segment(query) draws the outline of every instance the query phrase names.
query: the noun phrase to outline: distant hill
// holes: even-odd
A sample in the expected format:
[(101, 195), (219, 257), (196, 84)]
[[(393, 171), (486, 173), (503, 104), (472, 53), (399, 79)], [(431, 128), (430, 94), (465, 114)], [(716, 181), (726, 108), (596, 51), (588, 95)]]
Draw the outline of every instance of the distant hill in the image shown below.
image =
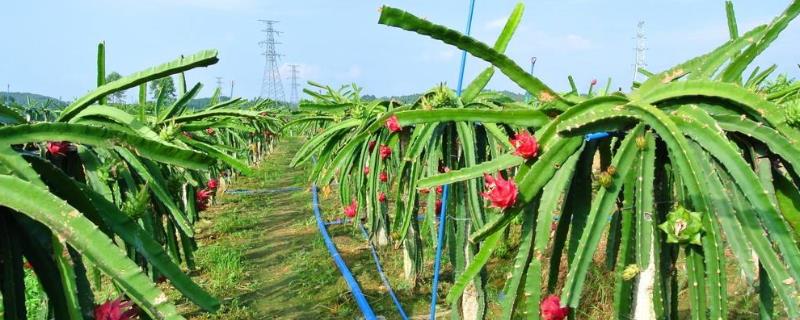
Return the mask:
[[(8, 96), (12, 99), (10, 100), (18, 104), (25, 105), (29, 102), (40, 105), (50, 101), (49, 107), (58, 108), (66, 106), (69, 103), (49, 96), (34, 93), (24, 92), (10, 92), (10, 96), (7, 92), (0, 92), (0, 103), (6, 102)], [(379, 99), (384, 100), (394, 99), (403, 103), (412, 103), (419, 99), (420, 93), (406, 95), (377, 97), (373, 95), (365, 95), (361, 98), (367, 101)], [(189, 101), (188, 106), (191, 109), (200, 109), (205, 107), (209, 104), (211, 97), (205, 97), (203, 98), (196, 98)], [(498, 92), (516, 101), (523, 101), (525, 97), (524, 94), (504, 90)], [(226, 101), (230, 99), (228, 96), (221, 96), (219, 101)]]
[[(411, 95), (391, 96), (385, 96), (379, 98), (373, 95), (365, 95), (361, 98), (367, 101), (376, 100), (389, 100), (391, 99), (399, 101), (405, 104), (412, 103), (419, 99), (422, 94), (409, 94)], [(495, 91), (510, 98), (515, 101), (525, 101), (525, 95), (518, 93), (505, 90), (501, 91)]]
[[(199, 98), (191, 99), (187, 104), (188, 108), (193, 109), (198, 109), (202, 108), (207, 107), (211, 99), (211, 97), (207, 97), (205, 98)], [(219, 99), (220, 103), (225, 101), (230, 100), (230, 98), (226, 96), (220, 96)]]
[[(3, 103), (7, 101), (9, 96), (12, 102), (22, 105), (26, 105), (30, 101), (31, 103), (40, 105), (50, 101), (50, 107), (65, 107), (68, 103), (49, 96), (34, 93), (24, 92), (10, 92), (10, 95), (6, 92), (0, 92), (0, 103)], [(198, 98), (190, 100), (188, 104), (189, 108), (196, 109), (206, 107), (210, 101), (211, 97), (206, 97), (204, 98)], [(221, 96), (219, 101), (226, 101), (230, 99), (228, 96)]]
[(5, 102), (9, 100), (18, 104), (24, 105), (28, 104), (28, 100), (29, 101), (34, 104), (44, 104), (49, 101), (49, 106), (56, 108), (57, 107), (62, 107), (67, 105), (67, 103), (58, 99), (51, 97), (43, 95), (33, 93), (23, 92), (0, 92), (0, 102)]

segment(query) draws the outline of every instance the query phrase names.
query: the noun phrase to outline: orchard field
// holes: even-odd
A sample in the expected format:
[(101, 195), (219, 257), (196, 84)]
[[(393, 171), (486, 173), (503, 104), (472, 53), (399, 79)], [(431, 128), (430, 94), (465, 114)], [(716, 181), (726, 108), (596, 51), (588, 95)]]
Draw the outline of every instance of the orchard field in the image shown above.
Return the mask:
[[(219, 84), (210, 98), (198, 100), (204, 84), (190, 81), (199, 68), (215, 66), (222, 56), (215, 50), (204, 50), (126, 75), (107, 72), (106, 43), (97, 45), (96, 88), (60, 106), (32, 100), (0, 102), (0, 319), (545, 319), (800, 319), (800, 82), (759, 59), (800, 14), (800, 1), (792, 1), (770, 21), (742, 31), (731, 0), (720, 6), (729, 38), (709, 51), (661, 70), (637, 68), (638, 80), (617, 89), (608, 81), (581, 83), (564, 74), (570, 90), (557, 90), (506, 55), (524, 18), (525, 3), (511, 5), (494, 42), (484, 43), (469, 35), (475, 0), (470, 3), (466, 33), (421, 17), (426, 14), (383, 5), (376, 15), (376, 28), (417, 35), (412, 41), (445, 43), (463, 53), (456, 85), (430, 83), (430, 89), (413, 99), (367, 98), (359, 84), (334, 86), (308, 81), (296, 103), (272, 99), (225, 97)], [(492, 78), (511, 80), (525, 98), (487, 89)], [(489, 64), (476, 77), (464, 79), (465, 58)], [(118, 98), (125, 93), (137, 93), (133, 102)]]

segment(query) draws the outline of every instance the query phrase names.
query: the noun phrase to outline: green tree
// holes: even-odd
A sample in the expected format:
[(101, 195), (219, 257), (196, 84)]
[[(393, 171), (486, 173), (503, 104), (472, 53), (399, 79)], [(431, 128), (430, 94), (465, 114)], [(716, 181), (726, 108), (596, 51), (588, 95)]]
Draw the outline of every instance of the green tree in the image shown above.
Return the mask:
[(165, 97), (165, 101), (173, 101), (176, 97), (176, 90), (174, 82), (172, 77), (166, 77), (155, 81), (150, 82), (149, 87), (151, 93), (154, 100), (158, 98), (161, 90), (164, 90)]
[[(108, 98), (109, 96), (111, 102), (120, 103), (124, 102), (125, 96), (126, 96), (124, 91), (119, 91), (108, 95)], [(117, 72), (115, 71), (108, 74), (105, 79), (105, 83), (107, 83), (118, 80), (119, 79), (123, 77)]]

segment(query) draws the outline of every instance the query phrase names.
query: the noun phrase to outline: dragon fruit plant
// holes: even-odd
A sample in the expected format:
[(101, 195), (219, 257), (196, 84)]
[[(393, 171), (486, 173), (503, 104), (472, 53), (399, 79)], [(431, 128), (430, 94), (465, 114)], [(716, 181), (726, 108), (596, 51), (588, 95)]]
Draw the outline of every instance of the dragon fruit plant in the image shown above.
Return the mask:
[[(174, 305), (154, 282), (163, 278), (187, 299), (207, 311), (218, 310), (219, 302), (184, 273), (181, 267), (194, 268), (193, 252), (196, 248), (193, 225), (199, 218), (199, 211), (207, 205), (210, 192), (219, 186), (218, 177), (232, 178), (231, 172), (249, 174), (253, 151), (248, 145), (262, 142), (257, 151), (263, 156), (277, 137), (249, 136), (250, 132), (279, 132), (282, 119), (261, 115), (268, 108), (264, 102), (257, 102), (247, 106), (240, 98), (219, 102), (219, 90), (205, 108), (193, 112), (186, 105), (203, 87), (199, 83), (187, 90), (184, 71), (217, 63), (217, 51), (207, 49), (105, 84), (105, 46), (101, 43), (98, 48), (98, 88), (54, 113), (19, 112), (14, 108), (0, 106), (0, 241), (0, 256), (2, 313), (8, 319), (26, 319), (24, 265), (31, 265), (46, 297), (50, 319), (130, 319), (134, 304), (138, 314), (155, 319), (182, 319)], [(145, 99), (146, 83), (173, 74), (178, 77), (178, 100), (168, 103), (161, 97), (152, 102)], [(93, 292), (99, 289), (107, 276), (126, 298), (95, 305)], [(107, 105), (105, 97), (114, 92), (140, 87), (140, 102), (133, 105)]]
[[(370, 230), (378, 244), (388, 244), (390, 239), (403, 248), (405, 279), (414, 287), (424, 264), (423, 245), (434, 247), (437, 241), (436, 231), (440, 209), (444, 207), (441, 182), (421, 187), (422, 182), (438, 174), (472, 166), (508, 152), (516, 152), (519, 159), (536, 159), (539, 154), (539, 143), (527, 128), (541, 125), (548, 118), (539, 112), (482, 89), (494, 69), (489, 68), (458, 97), (453, 90), (442, 86), (434, 87), (413, 103), (403, 104), (396, 101), (361, 101), (357, 94), (358, 90), (337, 91), (318, 85), (322, 92), (306, 91), (312, 98), (301, 103), (299, 108), (306, 112), (303, 118), (293, 121), (298, 125), (316, 124), (321, 130), (311, 137), (295, 156), (292, 164), (299, 165), (317, 156), (310, 178), (319, 185), (326, 185), (336, 179), (343, 204), (349, 203), (352, 196), (358, 197)], [(457, 275), (464, 273), (478, 251), (479, 245), (468, 241), (467, 235), (490, 219), (503, 214), (516, 202), (518, 194), (513, 170), (496, 171), (485, 183), (473, 180), (453, 185), (447, 200), (447, 238), (454, 240), (446, 247)], [(482, 278), (469, 282), (470, 290), (476, 294), (464, 295), (463, 301), (451, 301), (458, 315), (469, 318), (485, 316), (487, 299)], [(520, 4), (513, 12), (494, 47), (501, 52), (505, 49), (520, 20), (523, 8)], [(383, 204), (387, 194), (392, 194), (391, 205)], [(511, 108), (514, 112), (502, 112), (502, 108)]]
[[(764, 93), (762, 83), (774, 68), (744, 72), (800, 12), (800, 1), (793, 1), (775, 20), (739, 35), (732, 3), (725, 4), (731, 39), (709, 52), (660, 72), (638, 71), (648, 78), (627, 93), (604, 90), (582, 95), (571, 80), (572, 90), (561, 94), (521, 68), (499, 50), (458, 32), (391, 7), (382, 7), (379, 23), (415, 32), (454, 46), (493, 65), (467, 88), (482, 88), (497, 69), (534, 97), (532, 104), (495, 108), (496, 118), (525, 111), (528, 119), (541, 119), (529, 125), (538, 144), (533, 159), (517, 148), (493, 154), (490, 159), (417, 180), (414, 187), (423, 188), (449, 183), (460, 198), (470, 196), (456, 187), (499, 171), (509, 172), (518, 190), (517, 198), (493, 196), (499, 185), (484, 193), (495, 206), (504, 207), (501, 214), (488, 216), (484, 224), (474, 223), (467, 238), (480, 249), (462, 271), (458, 273), (447, 300), (455, 304), (474, 280), (478, 279), (509, 228), (521, 228), (522, 237), (502, 304), (502, 319), (510, 319), (516, 313), (535, 319), (562, 319), (562, 308), (579, 311), (587, 273), (603, 237), (606, 244), (605, 258), (615, 274), (614, 310), (616, 319), (676, 319), (679, 301), (688, 303), (693, 319), (725, 319), (730, 315), (728, 280), (741, 275), (727, 271), (725, 251), (730, 251), (745, 280), (758, 291), (761, 315), (799, 318), (800, 254), (797, 244), (798, 192), (800, 157), (796, 106), (789, 97), (796, 97), (800, 86), (789, 86), (776, 92)], [(463, 123), (468, 107), (458, 105), (451, 109), (429, 111), (424, 116), (436, 123)], [(390, 113), (404, 129), (417, 122), (422, 114), (397, 108)], [(678, 299), (678, 272), (688, 277), (688, 300)], [(476, 157), (486, 151), (468, 149), (474, 142), (461, 135), (453, 142)], [(599, 140), (585, 139), (586, 134), (611, 131), (613, 137)], [(499, 183), (499, 178), (487, 176), (486, 184)], [(491, 116), (473, 120), (492, 124)], [(782, 310), (776, 310), (773, 298), (781, 301)], [(556, 284), (561, 275), (566, 277), (563, 285)], [(563, 256), (568, 263), (565, 270), (561, 265)], [(679, 264), (687, 266), (682, 272), (675, 268)]]

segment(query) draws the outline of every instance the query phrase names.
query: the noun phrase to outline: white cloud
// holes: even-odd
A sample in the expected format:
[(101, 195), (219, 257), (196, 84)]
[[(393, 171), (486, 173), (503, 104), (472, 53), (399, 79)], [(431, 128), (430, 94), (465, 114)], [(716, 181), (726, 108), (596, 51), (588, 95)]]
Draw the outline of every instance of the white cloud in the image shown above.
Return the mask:
[(125, 0), (121, 3), (133, 4), (145, 6), (165, 6), (165, 5), (184, 8), (190, 7), (220, 11), (240, 11), (252, 9), (259, 3), (255, 0)]
[(443, 61), (448, 61), (453, 59), (456, 55), (457, 51), (451, 48), (450, 48), (443, 50), (438, 53), (438, 58)]
[(361, 67), (358, 65), (353, 65), (349, 67), (349, 69), (343, 72), (338, 73), (336, 77), (341, 80), (354, 80), (360, 78), (363, 72)]
[(506, 23), (508, 17), (502, 17), (500, 18), (494, 19), (490, 21), (489, 21), (484, 25), (484, 29), (489, 30), (493, 30), (503, 28)]
[(579, 35), (573, 34), (569, 34), (562, 38), (563, 42), (568, 48), (578, 50), (588, 49), (592, 46), (591, 41)]
[(312, 80), (318, 77), (320, 73), (319, 68), (313, 65), (304, 64), (300, 63), (285, 63), (280, 66), (279, 71), (282, 77), (287, 79), (291, 79), (291, 65), (297, 65), (298, 76), (300, 83), (305, 83), (305, 81)]
[(566, 34), (554, 34), (538, 30), (529, 32), (521, 32), (516, 38), (528, 40), (520, 43), (519, 46), (512, 47), (511, 50), (524, 50), (533, 51), (548, 50), (583, 51), (594, 48), (594, 43), (589, 39), (581, 35), (572, 33)]
[(421, 60), (424, 62), (445, 62), (453, 60), (459, 52), (458, 50), (452, 47), (448, 47), (441, 50), (434, 52), (426, 52), (421, 54)]

